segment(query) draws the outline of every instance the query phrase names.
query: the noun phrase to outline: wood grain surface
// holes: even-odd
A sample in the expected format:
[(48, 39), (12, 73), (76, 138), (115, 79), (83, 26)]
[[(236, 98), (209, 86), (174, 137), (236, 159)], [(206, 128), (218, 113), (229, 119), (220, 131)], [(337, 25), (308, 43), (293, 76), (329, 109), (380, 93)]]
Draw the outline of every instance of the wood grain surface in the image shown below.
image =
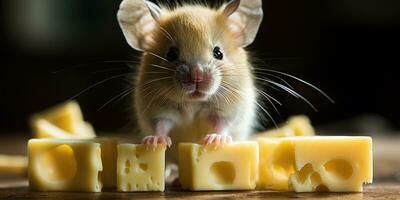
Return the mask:
[[(374, 183), (364, 187), (364, 192), (360, 193), (302, 193), (269, 191), (227, 191), (205, 192), (196, 192), (184, 191), (178, 188), (170, 187), (164, 192), (142, 192), (122, 193), (111, 191), (106, 191), (99, 193), (61, 192), (39, 192), (29, 191), (28, 182), (25, 174), (0, 174), (0, 199), (57, 199), (61, 200), (66, 199), (350, 199), (382, 199), (387, 200), (396, 199), (400, 199), (400, 137), (381, 137), (373, 139), (374, 145)], [(14, 154), (23, 155), (26, 151), (26, 144), (27, 138), (12, 136), (0, 136), (0, 154)]]

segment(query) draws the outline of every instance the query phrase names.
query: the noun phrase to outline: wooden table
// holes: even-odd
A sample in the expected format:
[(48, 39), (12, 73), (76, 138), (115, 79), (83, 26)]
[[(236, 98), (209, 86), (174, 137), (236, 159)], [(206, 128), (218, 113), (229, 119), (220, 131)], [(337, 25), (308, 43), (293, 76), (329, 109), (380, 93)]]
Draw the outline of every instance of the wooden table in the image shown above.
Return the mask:
[[(313, 199), (347, 199), (351, 200), (356, 199), (382, 199), (387, 200), (396, 199), (400, 199), (400, 137), (394, 138), (383, 137), (381, 138), (374, 138), (374, 183), (365, 187), (363, 193), (300, 193), (288, 192), (266, 191), (229, 191), (207, 192), (195, 192), (183, 191), (178, 188), (168, 187), (166, 192), (149, 192), (127, 193), (119, 193), (111, 191), (107, 191), (100, 193), (57, 192), (35, 192), (29, 191), (28, 183), (25, 177), (21, 175), (0, 175), (0, 199), (101, 199), (220, 199), (289, 199), (298, 199), (302, 198)], [(0, 136), (0, 153), (23, 154), (27, 151), (25, 145), (27, 138)]]

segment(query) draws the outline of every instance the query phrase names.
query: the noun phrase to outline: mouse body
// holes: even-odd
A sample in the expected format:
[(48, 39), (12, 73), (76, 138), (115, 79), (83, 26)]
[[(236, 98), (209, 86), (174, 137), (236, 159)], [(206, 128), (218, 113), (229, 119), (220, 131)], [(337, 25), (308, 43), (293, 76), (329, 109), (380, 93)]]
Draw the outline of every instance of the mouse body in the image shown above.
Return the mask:
[(253, 42), (262, 20), (263, 14), (261, 0), (233, 0), (219, 8), (211, 8), (201, 5), (182, 5), (172, 9), (168, 8), (162, 8), (155, 4), (145, 0), (124, 0), (121, 4), (118, 15), (119, 24), (129, 45), (135, 49), (143, 52), (134, 85), (135, 89), (134, 102), (138, 121), (143, 137), (143, 143), (153, 146), (160, 143), (171, 146), (171, 159), (176, 161), (176, 155), (177, 144), (181, 142), (200, 142), (217, 147), (233, 141), (245, 140), (250, 134), (256, 124), (257, 102), (257, 94), (252, 66), (248, 54), (244, 48)]

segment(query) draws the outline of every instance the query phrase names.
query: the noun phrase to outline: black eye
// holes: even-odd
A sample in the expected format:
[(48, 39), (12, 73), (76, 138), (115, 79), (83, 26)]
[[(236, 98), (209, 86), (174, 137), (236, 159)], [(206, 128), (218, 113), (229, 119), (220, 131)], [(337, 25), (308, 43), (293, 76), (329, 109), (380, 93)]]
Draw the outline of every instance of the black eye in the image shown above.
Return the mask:
[(176, 47), (171, 47), (168, 51), (166, 55), (166, 58), (167, 60), (172, 62), (173, 61), (177, 60), (179, 56), (179, 49)]
[(219, 48), (218, 46), (213, 49), (213, 54), (214, 58), (219, 59), (217, 60), (222, 60), (223, 58), (223, 54), (220, 48), (220, 46)]

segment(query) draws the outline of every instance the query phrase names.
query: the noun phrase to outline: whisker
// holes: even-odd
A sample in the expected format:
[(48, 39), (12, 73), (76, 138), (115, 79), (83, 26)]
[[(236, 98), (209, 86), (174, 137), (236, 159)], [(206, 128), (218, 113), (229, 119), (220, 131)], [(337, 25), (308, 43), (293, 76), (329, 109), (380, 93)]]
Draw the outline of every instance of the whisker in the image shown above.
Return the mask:
[(269, 73), (263, 72), (255, 72), (255, 74), (258, 74), (270, 76), (275, 78), (281, 81), (285, 84), (292, 89), (294, 89), (294, 87), (285, 80), (284, 79), (280, 77)]
[(119, 99), (121, 97), (125, 97), (127, 93), (128, 94), (130, 93), (134, 90), (131, 88), (126, 90), (125, 90), (109, 100), (99, 108), (98, 107), (97, 111), (103, 110), (102, 109), (115, 100)]
[(266, 71), (275, 73), (283, 75), (294, 79), (298, 81), (311, 87), (317, 91), (330, 101), (331, 103), (335, 103), (335, 101), (324, 92), (320, 89), (312, 84), (301, 79), (292, 75), (282, 72), (276, 70), (266, 69), (260, 69), (260, 68), (256, 70), (265, 71)]
[(279, 106), (282, 106), (283, 104), (275, 98), (267, 93), (260, 89), (256, 89), (258, 90), (268, 97), (269, 98), (276, 102)]
[(162, 60), (170, 64), (175, 67), (177, 67), (175, 64), (160, 56), (156, 54), (151, 52), (146, 52), (153, 56)]
[[(267, 114), (267, 115), (271, 120), (276, 128), (277, 126), (277, 124), (270, 113), (261, 105), (256, 101), (258, 100), (253, 100), (254, 103), (263, 110), (263, 112)], [(240, 92), (237, 88), (230, 84), (233, 89), (235, 89), (237, 93), (241, 96), (243, 96), (242, 92)], [(225, 83), (228, 84), (230, 83)]]
[(90, 86), (76, 94), (70, 98), (68, 99), (70, 100), (74, 99), (82, 94), (95, 87), (101, 84), (114, 79), (130, 75), (134, 74), (136, 73), (123, 73), (125, 74), (121, 74), (113, 76), (110, 77), (96, 83)]
[(318, 111), (312, 103), (311, 103), (304, 97), (293, 90), (283, 85), (271, 80), (267, 79), (260, 78), (256, 77), (256, 79), (266, 81), (279, 87), (290, 93), (295, 96), (299, 97), (300, 98), (310, 106), (314, 111), (318, 112)]
[(262, 90), (256, 89), (261, 95), (267, 99), (267, 100), (272, 106), (278, 115), (281, 117), (281, 114), (280, 113), (274, 104), (269, 97), (265, 94), (264, 93)]
[(174, 72), (175, 72), (175, 71), (166, 67), (159, 65), (154, 64), (150, 64), (150, 66), (159, 68)]
[(172, 42), (175, 46), (176, 42), (175, 41), (169, 32), (166, 30), (160, 25), (159, 26), (160, 30), (162, 31), (164, 36), (170, 40), (170, 42)]
[(252, 101), (256, 104), (266, 113), (273, 123), (275, 127), (278, 127), (277, 124), (269, 112), (262, 106), (256, 101)]

